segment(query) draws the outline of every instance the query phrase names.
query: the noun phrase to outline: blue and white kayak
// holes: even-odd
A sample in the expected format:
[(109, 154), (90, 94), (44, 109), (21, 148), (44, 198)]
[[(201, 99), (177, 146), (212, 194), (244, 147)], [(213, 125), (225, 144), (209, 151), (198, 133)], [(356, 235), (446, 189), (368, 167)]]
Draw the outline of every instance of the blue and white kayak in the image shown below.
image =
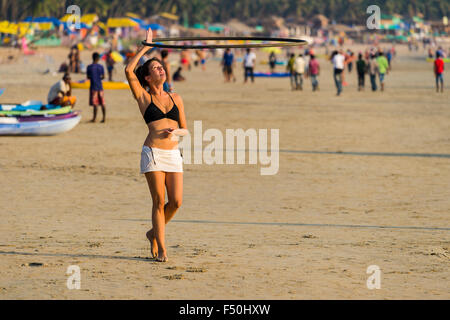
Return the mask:
[(30, 105), (16, 104), (0, 104), (0, 111), (33, 111), (48, 110), (60, 108), (62, 107), (58, 105), (46, 104), (34, 104)]
[(16, 118), (11, 117), (10, 119), (6, 117), (1, 119), (0, 124), (0, 135), (54, 135), (68, 131), (72, 129), (79, 123), (81, 119), (81, 115), (77, 115), (77, 116), (69, 118), (58, 120), (54, 120), (32, 121), (21, 122)]

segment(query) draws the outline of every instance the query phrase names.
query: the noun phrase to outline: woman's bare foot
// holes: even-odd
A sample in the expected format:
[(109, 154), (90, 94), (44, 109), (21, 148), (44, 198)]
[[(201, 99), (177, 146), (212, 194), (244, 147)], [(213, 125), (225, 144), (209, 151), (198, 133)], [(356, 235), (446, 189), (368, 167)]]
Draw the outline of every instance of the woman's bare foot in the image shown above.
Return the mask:
[(153, 228), (146, 233), (146, 236), (150, 243), (151, 247), (151, 258), (156, 258), (158, 255), (158, 248), (157, 244), (156, 239), (153, 234)]
[(166, 251), (163, 251), (159, 253), (156, 259), (159, 262), (168, 262), (168, 258), (165, 252)]

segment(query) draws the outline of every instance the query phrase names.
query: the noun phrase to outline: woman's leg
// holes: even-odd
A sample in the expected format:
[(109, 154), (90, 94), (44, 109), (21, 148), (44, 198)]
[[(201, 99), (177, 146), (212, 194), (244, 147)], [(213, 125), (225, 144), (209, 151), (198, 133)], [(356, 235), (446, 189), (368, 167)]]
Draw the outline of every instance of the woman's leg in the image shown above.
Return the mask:
[(183, 190), (183, 172), (167, 172), (166, 174), (165, 183), (167, 190), (168, 201), (164, 208), (165, 222), (166, 224), (172, 219), (176, 212), (182, 204)]
[[(152, 211), (152, 222), (153, 228), (146, 234), (151, 244), (152, 255), (153, 257), (157, 256), (158, 261), (168, 261), (164, 242), (165, 234), (165, 216), (164, 212), (165, 190), (165, 173), (160, 171), (153, 172), (149, 172), (145, 174), (148, 184), (153, 202)], [(157, 249), (155, 246), (156, 243)]]
[[(167, 191), (168, 198), (168, 202), (164, 206), (164, 211), (165, 225), (171, 220), (182, 203), (183, 191), (183, 173), (173, 172), (167, 172), (165, 178), (165, 184)], [(149, 236), (153, 235), (153, 229), (149, 230)]]

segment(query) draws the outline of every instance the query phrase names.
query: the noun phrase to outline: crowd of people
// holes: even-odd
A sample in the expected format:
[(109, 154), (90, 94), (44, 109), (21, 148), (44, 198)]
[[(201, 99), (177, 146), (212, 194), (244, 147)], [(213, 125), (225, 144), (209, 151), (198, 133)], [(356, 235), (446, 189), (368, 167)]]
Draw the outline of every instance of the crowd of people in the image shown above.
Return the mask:
[(346, 65), (348, 74), (351, 74), (353, 69), (353, 64), (355, 61), (358, 81), (358, 91), (364, 90), (366, 81), (365, 82), (366, 75), (369, 75), (372, 91), (377, 91), (378, 89), (377, 78), (379, 82), (380, 91), (385, 91), (385, 76), (388, 74), (392, 67), (392, 60), (396, 53), (394, 46), (392, 48), (386, 51), (382, 51), (381, 49), (371, 48), (364, 52), (360, 52), (357, 59), (352, 51), (349, 50), (344, 53), (343, 49), (334, 51), (330, 56), (330, 60), (333, 65), (333, 74), (338, 96), (343, 92), (343, 86), (348, 85), (345, 81), (345, 73)]
[[(393, 60), (396, 55), (395, 46), (383, 51), (379, 48), (372, 47), (356, 55), (350, 50), (339, 49), (332, 52), (328, 59), (333, 65), (333, 78), (336, 88), (336, 95), (340, 96), (347, 85), (346, 78), (356, 71), (357, 83), (357, 91), (365, 91), (367, 75), (370, 81), (370, 87), (372, 91), (384, 91), (386, 77), (392, 69)], [(182, 73), (192, 69), (191, 61), (194, 60), (194, 66), (199, 67), (204, 71), (208, 60), (216, 55), (216, 51), (197, 50), (193, 52), (186, 50), (179, 50), (179, 65), (174, 73), (169, 59), (170, 51), (153, 48), (144, 54), (139, 60), (138, 64), (143, 65), (147, 61), (155, 57), (161, 61), (167, 76), (163, 87), (166, 92), (174, 92), (173, 82), (183, 81), (187, 80)], [(311, 83), (312, 91), (319, 91), (319, 76), (322, 68), (312, 48), (307, 48), (303, 52), (297, 53), (287, 52), (286, 70), (289, 75), (291, 91), (303, 91), (305, 79), (309, 78)], [(100, 54), (96, 52), (92, 55), (92, 63), (85, 68), (86, 77), (90, 82), (89, 103), (93, 108), (93, 117), (91, 122), (96, 122), (97, 108), (101, 108), (103, 116), (101, 122), (105, 122), (106, 112), (104, 93), (102, 82), (105, 78), (105, 70), (100, 61), (102, 57), (108, 73), (108, 80), (113, 81), (114, 60), (111, 49)], [(48, 94), (48, 103), (63, 106), (74, 106), (77, 98), (72, 95), (70, 73), (83, 73), (78, 46), (73, 46), (68, 56), (68, 62), (61, 65), (60, 72), (64, 73), (63, 78), (51, 87)], [(444, 69), (446, 53), (440, 47), (434, 51), (433, 69), (436, 85), (436, 92), (444, 92)], [(242, 65), (244, 84), (250, 80), (253, 84), (255, 81), (255, 70), (257, 57), (253, 49), (245, 49), (242, 60)], [(223, 53), (220, 64), (224, 78), (224, 82), (236, 82), (236, 77), (233, 70), (237, 60), (232, 50), (228, 48)], [(268, 57), (268, 63), (271, 72), (275, 72), (277, 61), (276, 54), (272, 51)], [(126, 58), (131, 58), (135, 55), (131, 53)]]
[[(357, 81), (357, 90), (362, 92), (365, 88), (367, 75), (369, 79), (372, 91), (384, 91), (386, 77), (392, 69), (393, 60), (396, 55), (396, 51), (393, 45), (390, 49), (384, 50), (373, 47), (357, 54), (350, 50), (339, 49), (332, 52), (328, 59), (333, 64), (333, 78), (336, 88), (336, 95), (339, 96), (342, 94), (344, 87), (348, 85), (346, 78), (356, 71)], [(311, 82), (312, 91), (319, 91), (319, 78), (321, 67), (313, 49), (307, 48), (303, 52), (297, 53), (287, 52), (288, 58), (286, 62), (286, 71), (289, 75), (291, 91), (302, 91), (304, 87), (304, 81), (309, 78)], [(230, 82), (235, 82), (236, 78), (234, 72), (236, 61), (235, 55), (231, 49), (226, 49), (223, 54), (221, 61), (221, 65), (225, 83)], [(252, 49), (247, 49), (243, 57), (244, 84), (250, 79), (254, 83), (254, 69), (256, 65), (256, 56)], [(281, 64), (277, 59), (276, 54), (272, 51), (268, 57), (268, 61), (270, 73), (274, 74), (277, 64)], [(443, 77), (440, 75), (443, 71), (443, 66), (438, 65), (436, 68), (440, 82)]]

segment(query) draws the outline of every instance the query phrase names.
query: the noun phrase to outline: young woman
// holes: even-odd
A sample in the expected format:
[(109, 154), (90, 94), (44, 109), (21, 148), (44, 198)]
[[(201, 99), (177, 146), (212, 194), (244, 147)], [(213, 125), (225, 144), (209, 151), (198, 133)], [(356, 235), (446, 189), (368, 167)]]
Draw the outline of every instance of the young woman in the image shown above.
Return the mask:
[[(126, 76), (130, 85), (131, 90), (148, 127), (149, 131), (141, 152), (141, 173), (145, 174), (153, 202), (152, 215), (152, 222), (153, 228), (146, 233), (151, 246), (151, 256), (159, 261), (164, 262), (168, 260), (165, 244), (165, 226), (175, 214), (182, 202), (183, 180), (182, 157), (178, 148), (178, 136), (183, 136), (188, 133), (187, 129), (183, 102), (180, 96), (175, 93), (171, 94), (163, 90), (163, 85), (166, 80), (166, 74), (161, 61), (156, 58), (152, 58), (147, 61), (135, 71), (138, 61), (151, 48), (144, 45), (131, 60), (125, 69)], [(152, 42), (152, 30), (148, 29), (146, 39), (147, 44)], [(164, 205), (166, 188), (169, 201)]]

